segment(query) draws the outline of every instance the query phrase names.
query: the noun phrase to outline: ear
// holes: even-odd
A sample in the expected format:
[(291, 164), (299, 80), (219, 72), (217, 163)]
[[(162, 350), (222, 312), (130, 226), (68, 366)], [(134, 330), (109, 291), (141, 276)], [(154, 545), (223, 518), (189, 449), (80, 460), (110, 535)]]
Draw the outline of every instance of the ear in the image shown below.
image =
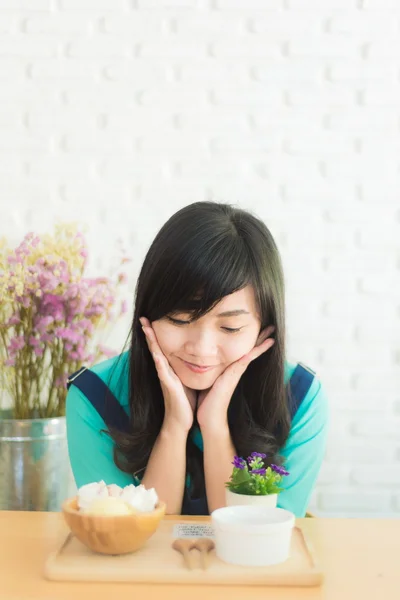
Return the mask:
[(268, 326), (260, 332), (256, 342), (256, 346), (258, 346), (262, 344), (265, 340), (271, 337), (275, 330), (275, 326)]

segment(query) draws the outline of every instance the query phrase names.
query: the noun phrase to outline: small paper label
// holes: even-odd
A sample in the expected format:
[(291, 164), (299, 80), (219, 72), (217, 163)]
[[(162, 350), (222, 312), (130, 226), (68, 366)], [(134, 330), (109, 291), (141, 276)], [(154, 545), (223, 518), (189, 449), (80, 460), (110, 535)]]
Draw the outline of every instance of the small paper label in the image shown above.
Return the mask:
[(215, 534), (211, 525), (203, 524), (176, 524), (173, 528), (173, 537), (176, 538), (201, 538), (199, 537), (213, 538)]

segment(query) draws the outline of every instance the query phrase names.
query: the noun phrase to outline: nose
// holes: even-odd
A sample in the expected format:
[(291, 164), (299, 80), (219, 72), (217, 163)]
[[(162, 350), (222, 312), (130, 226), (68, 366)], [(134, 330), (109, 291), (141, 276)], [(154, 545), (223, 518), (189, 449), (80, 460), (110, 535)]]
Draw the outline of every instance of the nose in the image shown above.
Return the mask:
[(196, 357), (203, 360), (211, 359), (217, 355), (217, 347), (213, 333), (201, 328), (194, 328), (189, 334), (185, 344), (185, 351), (188, 356)]

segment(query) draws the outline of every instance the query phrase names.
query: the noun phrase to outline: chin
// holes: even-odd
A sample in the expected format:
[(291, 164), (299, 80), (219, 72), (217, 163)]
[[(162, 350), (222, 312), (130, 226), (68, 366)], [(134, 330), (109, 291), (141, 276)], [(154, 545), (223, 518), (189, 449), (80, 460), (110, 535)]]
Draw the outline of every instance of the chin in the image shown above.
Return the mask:
[(204, 374), (198, 375), (178, 374), (180, 381), (181, 379), (182, 384), (191, 389), (197, 390), (199, 391), (209, 389), (213, 385), (217, 378), (216, 374), (210, 375)]

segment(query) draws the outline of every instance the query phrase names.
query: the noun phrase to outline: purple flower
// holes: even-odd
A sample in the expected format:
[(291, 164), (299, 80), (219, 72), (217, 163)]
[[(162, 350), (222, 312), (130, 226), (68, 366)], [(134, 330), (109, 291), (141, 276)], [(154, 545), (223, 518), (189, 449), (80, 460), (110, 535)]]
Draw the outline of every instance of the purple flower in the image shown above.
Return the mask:
[(65, 387), (67, 382), (68, 376), (64, 374), (63, 374), (56, 379), (55, 384), (56, 387)]
[(8, 321), (6, 324), (6, 326), (16, 325), (16, 324), (20, 323), (20, 319), (15, 313)]
[(47, 329), (48, 329), (49, 325), (53, 324), (54, 320), (52, 316), (48, 315), (46, 316), (40, 317), (36, 319), (35, 320), (34, 324), (35, 328), (39, 334), (40, 335), (46, 333)]
[(58, 320), (63, 321), (65, 317), (64, 314), (64, 302), (62, 297), (52, 294), (46, 294), (43, 298), (42, 303), (42, 307), (41, 314), (45, 314), (53, 317), (54, 320)]
[(264, 468), (259, 468), (257, 469), (253, 469), (251, 472), (251, 474), (256, 474), (264, 476), (266, 473), (266, 469)]
[(41, 289), (48, 293), (52, 292), (56, 289), (60, 282), (58, 278), (54, 274), (48, 270), (49, 271), (41, 270), (38, 275), (38, 282)]
[(262, 453), (254, 452), (253, 451), (248, 459), (248, 461), (254, 460), (252, 459), (259, 457), (257, 458), (262, 458), (262, 459), (266, 458), (266, 454)]
[(16, 301), (20, 304), (25, 308), (29, 308), (31, 304), (31, 300), (30, 298), (26, 296), (22, 296), (16, 295), (15, 297)]
[(19, 256), (18, 257), (12, 256), (8, 256), (7, 259), (8, 263), (11, 264), (23, 264), (23, 258)]
[(69, 356), (72, 360), (77, 361), (83, 361), (84, 357), (84, 353), (80, 350), (79, 349), (76, 351), (72, 351)]
[(289, 475), (289, 472), (283, 467), (273, 464), (271, 464), (271, 469), (281, 476), (285, 476)]
[(25, 341), (23, 336), (16, 336), (10, 340), (10, 343), (8, 348), (9, 352), (15, 356), (15, 354), (25, 346)]
[(54, 342), (54, 334), (45, 333), (40, 335), (40, 342), (44, 344), (49, 343), (51, 343), (50, 344)]
[(127, 313), (128, 307), (126, 299), (121, 302), (121, 306), (120, 313), (122, 315), (126, 313)]
[(55, 329), (55, 335), (60, 338), (70, 341), (72, 343), (77, 343), (81, 340), (82, 336), (82, 334), (75, 330), (71, 328), (66, 328), (60, 327)]
[(246, 465), (246, 463), (243, 458), (236, 456), (234, 456), (234, 459), (232, 463), (230, 464), (233, 464), (235, 468), (242, 469), (244, 469)]
[(80, 329), (90, 334), (93, 333), (94, 327), (93, 323), (88, 319), (83, 318), (77, 323), (74, 324), (77, 326), (79, 326)]
[(263, 467), (263, 463), (262, 459), (266, 458), (266, 454), (256, 452), (252, 452), (250, 456), (247, 459), (249, 466), (255, 468), (255, 469)]

